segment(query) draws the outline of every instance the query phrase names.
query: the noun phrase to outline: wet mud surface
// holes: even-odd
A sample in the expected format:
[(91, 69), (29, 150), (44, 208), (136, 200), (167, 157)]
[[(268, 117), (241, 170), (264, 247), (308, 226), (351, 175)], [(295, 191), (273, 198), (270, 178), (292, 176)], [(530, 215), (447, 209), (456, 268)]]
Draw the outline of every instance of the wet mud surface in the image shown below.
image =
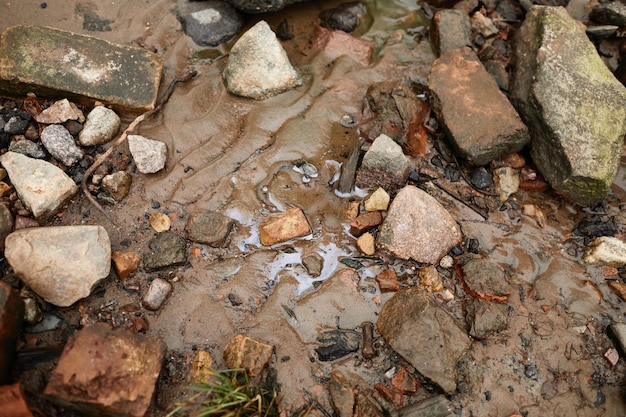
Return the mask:
[[(4, 2), (0, 30), (14, 24), (48, 25), (96, 36), (119, 43), (137, 43), (165, 57), (163, 86), (189, 67), (199, 71), (195, 79), (178, 87), (161, 113), (141, 124), (137, 133), (167, 143), (169, 157), (165, 171), (149, 176), (134, 172), (130, 195), (119, 204), (105, 206), (120, 227), (114, 227), (82, 195), (75, 198), (62, 216), (50, 221), (54, 225), (99, 224), (108, 230), (113, 250), (146, 251), (148, 241), (156, 235), (147, 219), (157, 211), (170, 215), (173, 230), (182, 234), (187, 216), (207, 210), (218, 210), (239, 222), (226, 247), (218, 249), (191, 243), (187, 265), (151, 273), (141, 270), (124, 282), (112, 277), (77, 306), (53, 312), (64, 320), (60, 331), (24, 334), (25, 342), (35, 346), (59, 345), (81, 324), (103, 320), (116, 326), (127, 325), (138, 315), (149, 323), (149, 333), (159, 335), (170, 349), (151, 416), (165, 415), (169, 403), (179, 400), (195, 350), (208, 350), (220, 368), (223, 346), (238, 332), (276, 346), (272, 365), (277, 371), (285, 408), (294, 411), (310, 396), (330, 410), (328, 395), (321, 389), (334, 369), (342, 371), (354, 385), (370, 388), (386, 380), (385, 372), (401, 363), (401, 359), (377, 340), (378, 357), (365, 361), (358, 353), (335, 362), (319, 362), (314, 354), (320, 330), (339, 328), (357, 330), (364, 321), (376, 322), (381, 306), (392, 294), (380, 294), (373, 276), (391, 265), (400, 273), (402, 287), (414, 286), (420, 265), (384, 256), (360, 257), (345, 214), (351, 202), (364, 195), (338, 195), (328, 184), (359, 138), (356, 128), (341, 126), (342, 115), (360, 118), (363, 98), (369, 85), (385, 80), (409, 79), (424, 84), (434, 57), (428, 43), (410, 29), (428, 23), (415, 1), (366, 2), (370, 13), (358, 33), (377, 44), (373, 63), (366, 67), (345, 56), (333, 60), (310, 49), (316, 15), (339, 2), (319, 1), (302, 4), (276, 14), (251, 16), (248, 25), (265, 18), (273, 28), (286, 17), (294, 29), (295, 39), (283, 43), (291, 61), (304, 77), (301, 87), (261, 102), (228, 95), (220, 75), (227, 60), (218, 58), (228, 49), (202, 50), (183, 34), (172, 10), (177, 4), (168, 0), (125, 2), (69, 1), (41, 8), (41, 1)], [(435, 195), (459, 223), (466, 240), (477, 239), (480, 253), (505, 268), (508, 283), (514, 290), (509, 299), (509, 328), (483, 341), (475, 341), (459, 367), (458, 392), (450, 398), (459, 416), (508, 416), (517, 412), (525, 416), (622, 416), (626, 413), (624, 360), (613, 366), (602, 355), (614, 345), (605, 332), (608, 324), (624, 321), (623, 302), (608, 288), (602, 267), (583, 266), (580, 259), (585, 242), (571, 232), (589, 212), (549, 192), (518, 192), (503, 206), (492, 196), (487, 220), (440, 190)], [(258, 224), (269, 215), (294, 207), (302, 208), (314, 232), (307, 238), (266, 248), (259, 243)], [(174, 294), (158, 312), (150, 312), (140, 308), (139, 299), (155, 276), (174, 281)], [(457, 278), (448, 270), (443, 285), (456, 296), (450, 301), (438, 300), (464, 324), (464, 296)], [(623, 164), (605, 205), (597, 209), (615, 216), (626, 193), (626, 171)], [(320, 277), (309, 277), (301, 258), (314, 252), (325, 258)], [(320, 175), (307, 182), (292, 167), (303, 159), (316, 167)], [(520, 211), (523, 204), (534, 204), (546, 215), (544, 228)], [(109, 162), (120, 166), (129, 160), (127, 146), (122, 146)], [(45, 377), (45, 368), (23, 372), (22, 378), (31, 383)], [(338, 261), (345, 257), (356, 257), (365, 267), (355, 271)], [(410, 401), (432, 396), (434, 388), (425, 383)], [(437, 152), (430, 142), (427, 156), (414, 163), (426, 165)]]

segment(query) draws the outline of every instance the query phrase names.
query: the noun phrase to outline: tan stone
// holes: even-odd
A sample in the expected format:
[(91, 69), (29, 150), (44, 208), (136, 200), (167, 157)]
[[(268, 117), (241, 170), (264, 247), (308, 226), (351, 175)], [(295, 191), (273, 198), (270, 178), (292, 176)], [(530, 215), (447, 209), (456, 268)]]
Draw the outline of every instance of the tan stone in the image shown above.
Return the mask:
[(125, 279), (132, 275), (138, 269), (141, 259), (139, 253), (131, 251), (127, 252), (118, 251), (114, 251), (111, 255), (114, 270), (119, 279)]
[(623, 300), (626, 301), (626, 284), (616, 280), (608, 280), (607, 284), (611, 290)]
[(390, 196), (382, 187), (378, 187), (369, 195), (364, 199), (364, 207), (367, 212), (380, 211), (386, 211), (388, 207), (390, 200)]
[(6, 183), (2, 181), (1, 183), (0, 181), (0, 197), (4, 197), (10, 194), (13, 190), (13, 188)]
[(198, 350), (195, 355), (192, 364), (190, 379), (192, 383), (197, 382), (202, 382), (209, 381), (213, 373), (212, 366), (213, 368), (213, 359), (209, 352), (202, 350)]
[(263, 246), (270, 246), (274, 244), (305, 236), (311, 233), (311, 228), (302, 210), (298, 208), (292, 208), (283, 213), (270, 217), (264, 220), (259, 227), (260, 239)]
[(395, 271), (391, 270), (385, 270), (377, 275), (375, 278), (379, 285), (381, 293), (398, 291), (400, 288), (398, 277)]
[(357, 239), (357, 246), (362, 253), (369, 256), (374, 255), (375, 251), (375, 240), (372, 234), (366, 233), (362, 235)]
[(233, 337), (223, 351), (223, 358), (228, 368), (247, 368), (251, 377), (258, 376), (269, 361), (273, 353), (273, 346), (257, 341), (241, 334)]
[(419, 281), (420, 285), (426, 289), (431, 292), (439, 292), (443, 290), (443, 282), (441, 277), (435, 266), (428, 266), (419, 270)]
[(171, 224), (171, 219), (167, 215), (163, 213), (158, 212), (152, 214), (149, 219), (149, 223), (154, 230), (159, 233), (170, 230)]

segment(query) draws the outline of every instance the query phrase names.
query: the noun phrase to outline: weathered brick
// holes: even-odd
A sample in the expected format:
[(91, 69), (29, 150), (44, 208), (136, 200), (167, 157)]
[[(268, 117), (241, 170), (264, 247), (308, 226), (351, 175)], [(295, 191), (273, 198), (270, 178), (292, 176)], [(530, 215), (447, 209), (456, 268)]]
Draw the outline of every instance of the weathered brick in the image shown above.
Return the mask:
[(0, 95), (19, 98), (32, 91), (39, 96), (68, 98), (87, 104), (97, 100), (110, 105), (120, 112), (141, 113), (154, 107), (161, 77), (162, 59), (157, 55), (137, 47), (113, 44), (107, 41), (66, 31), (51, 28), (34, 26), (14, 26), (5, 30), (0, 39)]

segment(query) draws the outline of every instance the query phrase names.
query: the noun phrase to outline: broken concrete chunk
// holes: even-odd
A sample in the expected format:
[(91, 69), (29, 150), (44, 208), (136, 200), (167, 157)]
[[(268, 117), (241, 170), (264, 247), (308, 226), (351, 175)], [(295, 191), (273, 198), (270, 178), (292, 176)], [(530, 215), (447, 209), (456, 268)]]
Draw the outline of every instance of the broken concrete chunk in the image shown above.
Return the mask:
[(121, 415), (133, 417), (141, 417), (145, 415), (150, 405), (166, 350), (165, 344), (156, 336), (147, 336), (120, 329), (114, 330), (104, 323), (96, 323), (77, 332), (70, 337), (44, 391), (45, 395), (49, 396), (65, 405), (82, 411), (87, 415)]
[(274, 244), (283, 242), (308, 235), (312, 232), (309, 224), (302, 210), (298, 208), (292, 208), (283, 213), (270, 217), (264, 220), (259, 227), (261, 244), (265, 246), (270, 246)]
[(223, 356), (225, 362), (228, 368), (246, 368), (249, 372), (250, 377), (258, 376), (269, 361), (273, 353), (273, 346), (263, 343), (238, 333), (238, 335), (233, 337), (224, 349)]
[(22, 97), (29, 92), (35, 92), (38, 96), (65, 97), (87, 102), (100, 101), (126, 112), (141, 113), (154, 108), (161, 76), (162, 60), (159, 56), (138, 47), (118, 45), (92, 37), (47, 27), (29, 26), (14, 26), (5, 30), (0, 39), (0, 94), (15, 97)]
[(444, 52), (433, 64), (428, 81), (433, 100), (432, 107), (438, 118), (442, 123), (446, 134), (460, 155), (470, 163), (477, 166), (484, 165), (504, 154), (519, 151), (530, 139), (528, 130), (514, 108), (472, 50), (467, 47)]
[(569, 16), (563, 7), (534, 6), (527, 14), (523, 24), (517, 32), (514, 44), (514, 62), (511, 89), (511, 99), (526, 122), (532, 134), (531, 155), (539, 170), (552, 187), (581, 204), (593, 204), (601, 202), (605, 197), (616, 174), (626, 129), (626, 89), (613, 75), (598, 54), (594, 45), (587, 37), (583, 26)]

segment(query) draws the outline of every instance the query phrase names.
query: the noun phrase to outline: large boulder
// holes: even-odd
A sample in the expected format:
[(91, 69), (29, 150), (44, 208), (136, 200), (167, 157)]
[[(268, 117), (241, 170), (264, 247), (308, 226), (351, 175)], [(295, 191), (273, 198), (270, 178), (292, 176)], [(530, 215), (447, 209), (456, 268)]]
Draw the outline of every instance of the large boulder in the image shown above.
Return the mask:
[(528, 13), (514, 43), (514, 60), (511, 99), (531, 131), (531, 155), (538, 168), (551, 185), (557, 190), (582, 204), (594, 204), (603, 201), (616, 174), (626, 128), (626, 88), (617, 81), (598, 55), (595, 48), (586, 36), (584, 27), (570, 17), (563, 7), (534, 6)]

